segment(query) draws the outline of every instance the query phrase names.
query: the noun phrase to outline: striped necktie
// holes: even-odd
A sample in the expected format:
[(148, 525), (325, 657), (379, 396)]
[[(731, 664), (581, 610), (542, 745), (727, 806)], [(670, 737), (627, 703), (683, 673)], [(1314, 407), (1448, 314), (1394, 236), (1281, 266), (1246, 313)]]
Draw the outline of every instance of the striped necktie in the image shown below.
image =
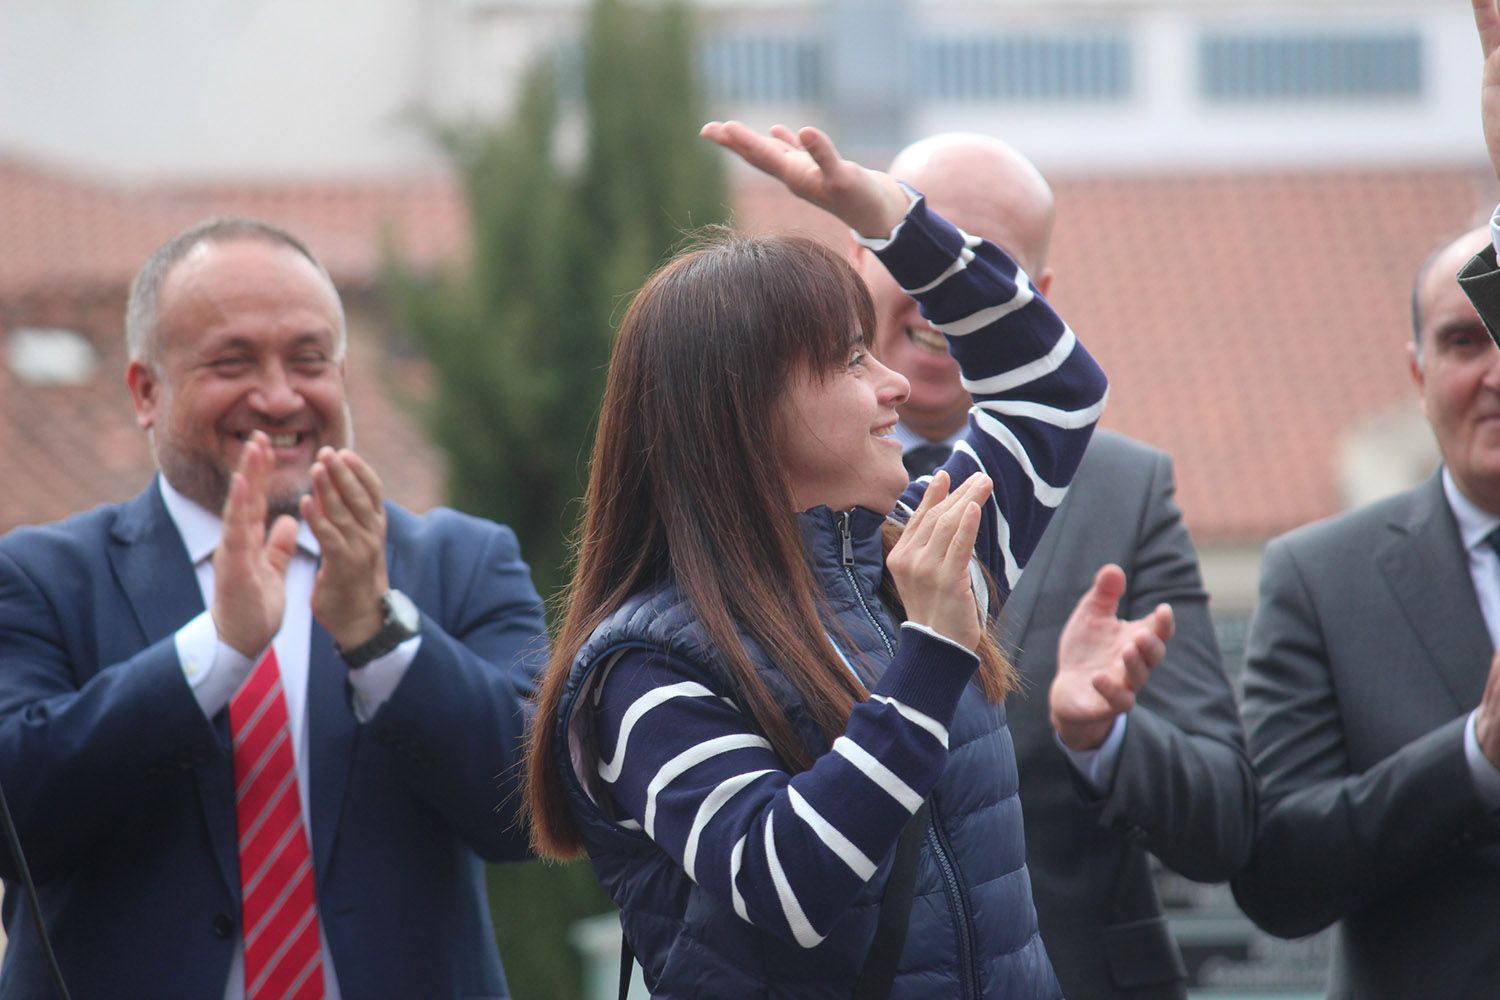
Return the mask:
[(275, 650), (268, 650), (230, 704), (242, 903), (241, 922), (244, 945), (246, 1000), (322, 999), (324, 992), (313, 870), (307, 834), (304, 827), (285, 699)]

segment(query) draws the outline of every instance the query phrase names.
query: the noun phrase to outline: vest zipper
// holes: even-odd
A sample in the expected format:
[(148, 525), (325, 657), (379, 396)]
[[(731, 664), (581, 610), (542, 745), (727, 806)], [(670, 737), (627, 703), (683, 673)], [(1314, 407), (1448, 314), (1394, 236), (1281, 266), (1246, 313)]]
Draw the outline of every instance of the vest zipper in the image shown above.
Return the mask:
[(952, 912), (958, 941), (961, 978), (966, 1000), (979, 997), (978, 975), (974, 956), (972, 923), (965, 895), (944, 834), (934, 796), (928, 799), (929, 813), (927, 840), (942, 876)]
[[(929, 798), (929, 819), (925, 837), (941, 874), (952, 912), (958, 941), (961, 976), (966, 1000), (975, 1000), (979, 997), (978, 974), (975, 965), (972, 923), (966, 898), (946, 838), (942, 832), (934, 795)], [(890, 656), (894, 656), (893, 645), (878, 617), (873, 614), (853, 571), (854, 557), (850, 523), (851, 513), (846, 511), (839, 514), (837, 519), (842, 546), (843, 570), (865, 613), (880, 634)]]
[(842, 559), (843, 571), (866, 616), (875, 627), (880, 636), (889, 656), (894, 657), (894, 644), (879, 619), (872, 611), (853, 571), (855, 561), (850, 523), (851, 512), (846, 511), (838, 514), (837, 519), (842, 546)]

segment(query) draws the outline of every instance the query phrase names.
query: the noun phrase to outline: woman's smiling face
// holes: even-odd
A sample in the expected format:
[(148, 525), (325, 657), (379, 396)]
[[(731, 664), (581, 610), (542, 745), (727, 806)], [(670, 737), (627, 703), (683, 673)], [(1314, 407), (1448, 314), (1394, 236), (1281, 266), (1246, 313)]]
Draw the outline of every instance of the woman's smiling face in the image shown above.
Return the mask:
[(891, 510), (910, 480), (902, 462), (902, 447), (894, 435), (898, 408), (911, 391), (907, 379), (873, 358), (861, 337), (852, 340), (845, 365), (821, 373), (804, 366), (792, 374), (779, 405), (779, 457), (792, 487), (794, 503), (799, 511), (822, 505), (841, 511), (858, 506), (883, 514)]

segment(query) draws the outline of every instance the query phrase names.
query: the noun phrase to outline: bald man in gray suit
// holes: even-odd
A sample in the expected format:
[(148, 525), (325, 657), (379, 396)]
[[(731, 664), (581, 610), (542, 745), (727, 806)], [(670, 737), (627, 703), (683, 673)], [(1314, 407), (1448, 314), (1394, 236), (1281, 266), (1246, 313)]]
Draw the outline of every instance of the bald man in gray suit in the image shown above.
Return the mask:
[[(1019, 763), (1027, 852), (1041, 931), (1064, 992), (1068, 997), (1179, 998), (1186, 996), (1186, 971), (1151, 878), (1149, 853), (1186, 878), (1224, 882), (1238, 869), (1250, 849), (1256, 794), (1231, 687), (1223, 672), (1194, 550), (1175, 503), (1172, 465), (1166, 454), (1117, 434), (1097, 431), (1066, 497), (1003, 612), (1000, 630), (1025, 683), (1006, 703)], [(1054, 218), (1052, 193), (1041, 173), (1015, 149), (987, 135), (942, 135), (918, 142), (896, 157), (890, 172), (925, 194), (933, 208), (970, 234), (990, 239), (1013, 256), (1044, 295), (1053, 281), (1046, 259)], [(907, 447), (909, 471), (921, 475), (963, 429), (971, 401), (943, 342), (872, 258), (853, 253), (876, 305), (875, 353), (912, 383), (897, 432)], [(1125, 570), (1120, 617), (1139, 618), (1165, 602), (1175, 613), (1176, 631), (1162, 663), (1139, 690), (1099, 692), (1092, 677), (1058, 676), (1056, 651), (1068, 616), (1106, 562)]]

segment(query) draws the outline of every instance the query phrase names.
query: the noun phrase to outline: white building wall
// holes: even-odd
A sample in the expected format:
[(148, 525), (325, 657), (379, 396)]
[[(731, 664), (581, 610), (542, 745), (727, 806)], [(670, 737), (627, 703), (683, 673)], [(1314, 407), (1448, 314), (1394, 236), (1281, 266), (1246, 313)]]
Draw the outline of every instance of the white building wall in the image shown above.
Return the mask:
[(519, 69), (544, 42), (552, 24), (577, 22), (568, 9), (501, 12), (451, 0), (20, 0), (0, 4), (0, 150), (123, 176), (236, 176), (385, 173), (433, 165), (438, 157), (422, 121), (424, 113), (494, 115), (509, 103)]
[[(185, 177), (387, 173), (435, 165), (440, 157), (422, 123), (424, 117), (495, 118), (509, 110), (522, 69), (575, 38), (586, 0), (13, 0), (0, 4), (0, 153), (20, 153), (115, 175)], [(1099, 26), (1123, 30), (1133, 52), (1133, 93), (1113, 101), (914, 102), (889, 118), (899, 141), (932, 131), (967, 128), (991, 131), (1016, 141), (1046, 170), (1442, 162), (1482, 157), (1476, 115), (1480, 60), (1468, 9), (1445, 0), (1358, 4), (1342, 0), (1247, 7), (1218, 0), (1164, 0), (1157, 2), (1038, 0), (908, 0), (903, 22), (912, 39), (928, 33), (967, 36)], [(1205, 26), (1416, 32), (1422, 37), (1424, 84), (1416, 100), (1211, 104), (1198, 91), (1198, 38)], [(856, 0), (698, 0), (704, 34), (789, 34), (819, 41), (825, 67), (849, 64), (833, 52), (830, 28), (867, 9)], [(764, 124), (812, 120), (839, 132), (828, 105), (812, 101), (710, 103), (709, 113)], [(825, 81), (824, 98), (838, 89)]]
[[(1185, 167), (1246, 167), (1392, 163), (1452, 162), (1483, 157), (1477, 114), (1481, 60), (1469, 10), (1460, 5), (1420, 3), (1357, 8), (1338, 2), (1281, 8), (1202, 1), (1156, 5), (1099, 4), (1094, 15), (1082, 14), (1077, 23), (1124, 27), (1134, 40), (1135, 94), (1117, 103), (1031, 103), (930, 105), (915, 109), (909, 128), (912, 136), (953, 129), (989, 131), (1013, 141), (1045, 169), (1107, 170)], [(1238, 27), (1254, 30), (1317, 31), (1416, 30), (1422, 38), (1424, 83), (1418, 100), (1271, 102), (1240, 105), (1208, 102), (1199, 91), (1197, 59), (1200, 34), (1206, 28)], [(968, 4), (962, 14), (934, 2), (930, 24), (965, 24), (970, 31), (1005, 31), (1023, 23), (1043, 30), (1060, 24), (1055, 6), (1047, 14), (1034, 10), (1023, 20), (992, 7), (983, 13)]]
[(403, 5), (272, 0), (251, 4), (222, 0), (50, 0), (44, 3), (6, 3), (0, 11), (0, 144), (9, 149), (96, 169), (128, 174), (165, 168), (190, 173), (254, 173), (300, 163), (313, 170), (346, 168), (374, 160), (400, 160), (406, 151), (385, 124), (408, 93), (412, 65), (403, 45)]

